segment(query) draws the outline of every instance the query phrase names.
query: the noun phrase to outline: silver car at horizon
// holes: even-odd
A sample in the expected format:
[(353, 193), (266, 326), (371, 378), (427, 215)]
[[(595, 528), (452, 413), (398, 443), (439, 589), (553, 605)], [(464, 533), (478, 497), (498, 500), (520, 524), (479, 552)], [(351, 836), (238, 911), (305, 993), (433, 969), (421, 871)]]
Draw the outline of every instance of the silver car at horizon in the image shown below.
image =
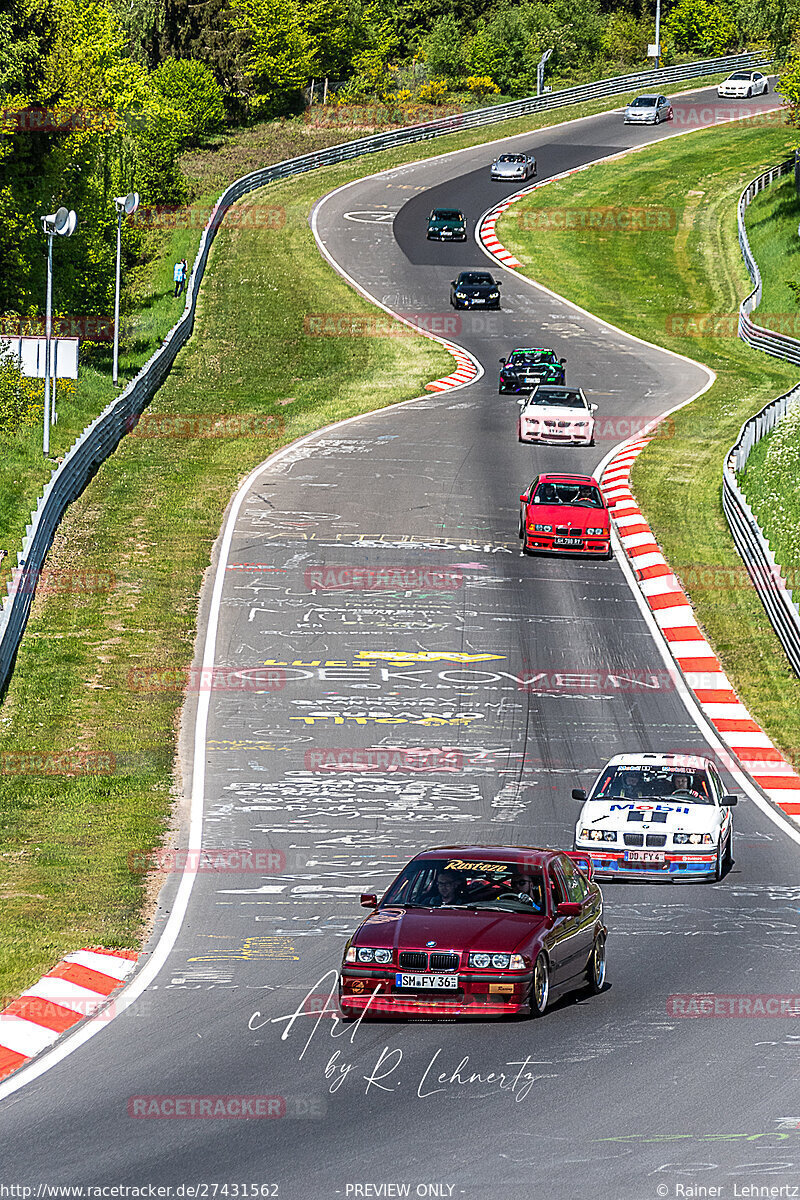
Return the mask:
[(513, 181), (526, 180), (530, 177), (536, 177), (537, 169), (535, 156), (531, 154), (520, 154), (507, 153), (499, 156), (491, 165), (491, 180)]
[(672, 106), (668, 98), (659, 94), (646, 94), (637, 97), (628, 104), (624, 111), (624, 124), (657, 124), (665, 120), (671, 120), (673, 116)]

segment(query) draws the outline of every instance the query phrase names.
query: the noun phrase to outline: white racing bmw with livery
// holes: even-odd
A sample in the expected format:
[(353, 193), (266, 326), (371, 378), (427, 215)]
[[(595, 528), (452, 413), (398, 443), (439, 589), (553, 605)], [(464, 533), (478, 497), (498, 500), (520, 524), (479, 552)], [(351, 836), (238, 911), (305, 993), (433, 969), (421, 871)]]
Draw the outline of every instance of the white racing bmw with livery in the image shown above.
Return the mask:
[(721, 879), (733, 861), (733, 823), (730, 809), (738, 802), (738, 796), (726, 793), (718, 771), (709, 759), (692, 755), (648, 753), (614, 756), (600, 773), (588, 797), (583, 789), (573, 789), (573, 798), (584, 802), (575, 830), (575, 849), (589, 851), (596, 876), (607, 878), (635, 878), (679, 880)]

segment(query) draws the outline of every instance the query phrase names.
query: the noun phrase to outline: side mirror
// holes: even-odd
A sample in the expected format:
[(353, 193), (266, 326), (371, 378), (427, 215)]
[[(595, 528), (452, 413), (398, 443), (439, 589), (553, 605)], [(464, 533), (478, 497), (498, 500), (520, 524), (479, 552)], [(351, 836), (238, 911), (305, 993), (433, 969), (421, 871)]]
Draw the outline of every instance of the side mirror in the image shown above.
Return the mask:
[(499, 358), (499, 360), (498, 360), (501, 365), (504, 365), (505, 364), (507, 360), (504, 358)]
[(597, 403), (592, 403), (590, 406), (590, 411), (594, 413), (595, 412), (597, 411), (598, 407)]
[(577, 902), (573, 902), (561, 902), (557, 905), (556, 912), (556, 916), (575, 916), (580, 914), (581, 910), (581, 904)]
[(455, 280), (451, 280), (450, 283), (450, 285), (454, 287), (457, 286), (456, 282)]
[(573, 788), (571, 794), (573, 799), (578, 801), (585, 802), (587, 798), (587, 794), (585, 790), (580, 788)]
[(559, 361), (560, 366), (565, 366), (567, 361), (565, 358), (561, 358)]
[(361, 894), (360, 899), (360, 903), (362, 907), (373, 909), (377, 908), (378, 905), (377, 894)]
[(524, 494), (520, 495), (520, 501), (523, 503), (527, 503), (528, 499), (528, 498), (527, 494)]
[(738, 805), (738, 795), (734, 794), (724, 794), (721, 801), (722, 806), (731, 807)]

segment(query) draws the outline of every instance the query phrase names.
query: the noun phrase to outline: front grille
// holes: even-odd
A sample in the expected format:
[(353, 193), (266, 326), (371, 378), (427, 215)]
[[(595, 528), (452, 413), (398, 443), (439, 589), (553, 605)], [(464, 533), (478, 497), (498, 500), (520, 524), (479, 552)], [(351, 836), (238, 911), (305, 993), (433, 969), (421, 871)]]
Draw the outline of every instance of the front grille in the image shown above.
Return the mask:
[(625, 845), (631, 847), (641, 847), (644, 843), (644, 835), (639, 833), (624, 833), (623, 837)]
[(666, 846), (666, 834), (647, 834), (646, 839), (646, 846), (656, 848)]
[(459, 964), (459, 955), (455, 953), (431, 953), (430, 958), (430, 969), (433, 971), (453, 971), (458, 970)]
[(555, 531), (557, 535), (562, 536), (566, 536), (570, 534), (570, 529), (566, 526), (557, 526)]
[(570, 426), (570, 422), (568, 421), (559, 421), (558, 423), (558, 427), (561, 428), (569, 428)]
[(399, 964), (401, 968), (412, 970), (426, 970), (429, 956), (424, 952), (414, 951), (404, 951), (399, 953)]

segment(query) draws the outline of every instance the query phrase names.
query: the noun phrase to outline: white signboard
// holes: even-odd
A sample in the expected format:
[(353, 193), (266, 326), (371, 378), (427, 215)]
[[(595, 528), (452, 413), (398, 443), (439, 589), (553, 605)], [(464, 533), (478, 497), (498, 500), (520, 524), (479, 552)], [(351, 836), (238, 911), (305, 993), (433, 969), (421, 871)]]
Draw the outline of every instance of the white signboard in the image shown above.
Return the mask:
[[(0, 336), (0, 352), (10, 353), (16, 360), (24, 377), (45, 378), (46, 347), (45, 337), (20, 336), (16, 337)], [(79, 337), (53, 337), (51, 341), (51, 378), (78, 379)]]
[(648, 44), (647, 56), (651, 58), (657, 58), (660, 54), (660, 50), (658, 44)]

